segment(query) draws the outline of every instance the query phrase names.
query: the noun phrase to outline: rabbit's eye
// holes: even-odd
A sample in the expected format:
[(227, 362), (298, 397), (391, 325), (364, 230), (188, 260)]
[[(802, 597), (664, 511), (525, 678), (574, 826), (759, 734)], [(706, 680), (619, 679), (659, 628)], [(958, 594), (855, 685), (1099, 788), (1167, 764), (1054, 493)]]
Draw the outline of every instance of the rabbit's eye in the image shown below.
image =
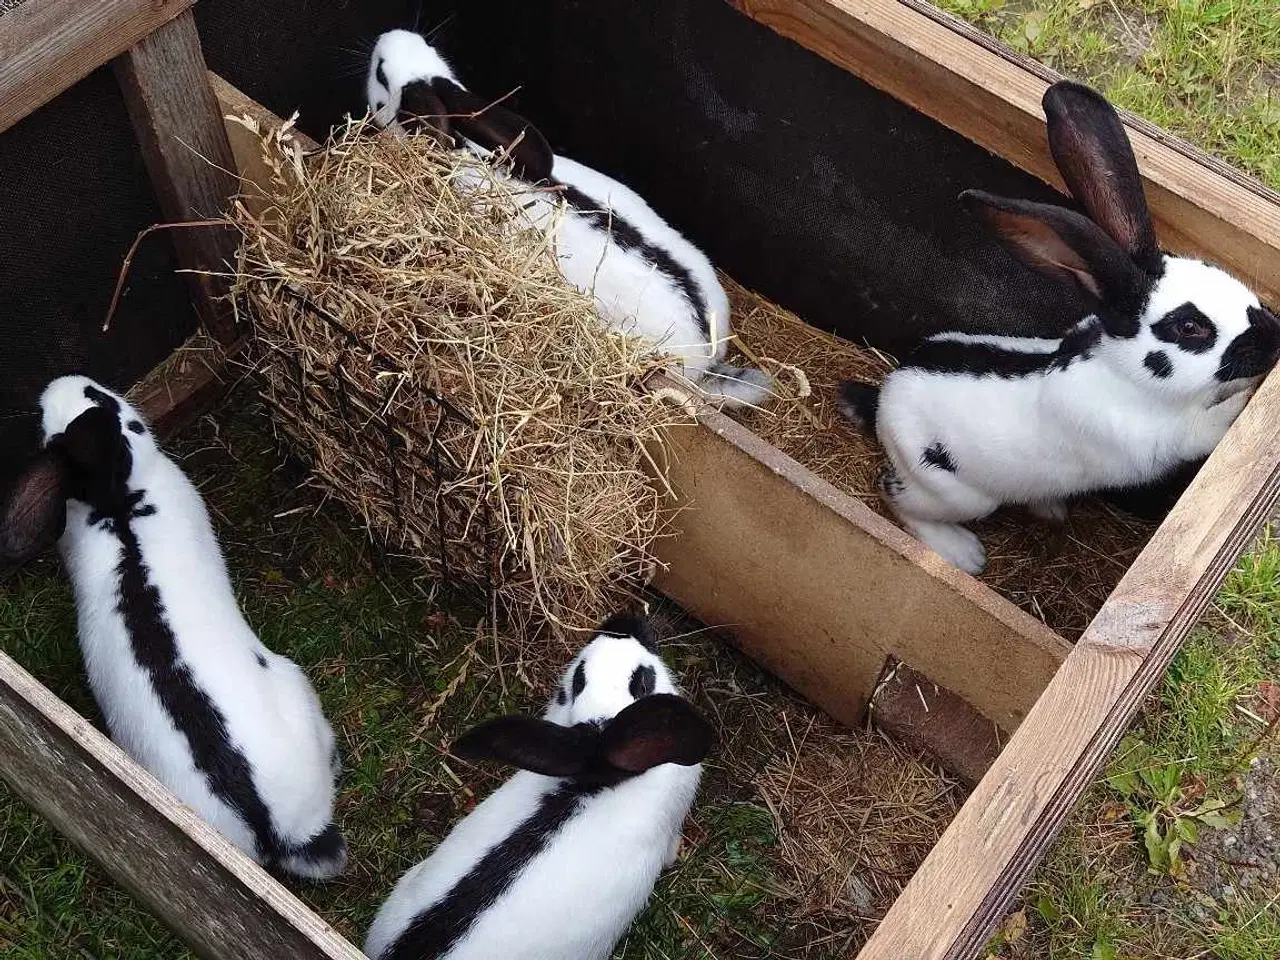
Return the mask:
[(1212, 348), (1217, 338), (1216, 329), (1211, 319), (1193, 304), (1189, 301), (1167, 314), (1152, 326), (1152, 331), (1157, 339), (1164, 342), (1175, 344), (1182, 350), (1195, 354), (1203, 353)]

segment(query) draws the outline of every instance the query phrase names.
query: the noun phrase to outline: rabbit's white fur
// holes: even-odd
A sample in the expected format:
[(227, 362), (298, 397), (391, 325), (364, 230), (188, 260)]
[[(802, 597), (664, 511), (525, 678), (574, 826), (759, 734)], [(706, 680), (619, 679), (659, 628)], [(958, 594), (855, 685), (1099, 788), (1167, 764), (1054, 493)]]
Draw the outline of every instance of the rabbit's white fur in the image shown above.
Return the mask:
[[(1065, 519), (1064, 499), (1091, 491), (1137, 485), (1211, 452), (1245, 406), (1256, 380), (1217, 383), (1213, 377), (1221, 353), (1177, 356), (1172, 377), (1161, 381), (1137, 368), (1147, 353), (1170, 346), (1156, 340), (1148, 324), (1185, 302), (1197, 302), (1227, 341), (1247, 329), (1246, 308), (1259, 302), (1247, 288), (1222, 271), (1194, 260), (1171, 258), (1143, 316), (1143, 329), (1132, 341), (1101, 336), (1089, 360), (1079, 360), (1054, 373), (1008, 379), (942, 374), (908, 366), (888, 376), (881, 391), (876, 431), (902, 488), (887, 498), (906, 528), (963, 570), (976, 573), (985, 567), (985, 552), (977, 536), (957, 523), (980, 518), (1007, 504), (1026, 505), (1046, 519)], [(1021, 351), (1049, 354), (1062, 341), (946, 333), (929, 339), (985, 343)], [(939, 442), (962, 470), (947, 473), (921, 462), (922, 451)], [(1105, 416), (1087, 398), (1106, 398)], [(1081, 326), (1098, 324), (1091, 316)]]
[[(440, 960), (551, 960), (555, 958), (605, 960), (647, 900), (661, 870), (675, 861), (684, 821), (696, 794), (702, 767), (666, 763), (585, 798), (544, 849), (523, 868), (509, 888), (487, 907)], [(365, 952), (379, 959), (419, 915), (446, 896), (482, 858), (533, 816), (546, 797), (565, 785), (563, 779), (520, 770), (455, 827), (430, 856), (407, 872), (380, 910), (368, 934)], [(653, 693), (678, 694), (676, 685), (662, 659), (633, 638), (600, 635), (572, 660), (560, 684), (566, 703), (551, 702), (543, 717), (561, 726), (607, 720), (635, 702), (628, 685), (637, 667), (650, 667), (654, 673)], [(574, 673), (582, 663), (587, 683), (576, 699), (571, 696)]]
[[(550, 172), (553, 183), (568, 186), (590, 201), (589, 211), (605, 211), (609, 216), (603, 227), (570, 203), (562, 204), (556, 192), (543, 188), (530, 193), (525, 212), (536, 227), (552, 235), (560, 270), (572, 285), (593, 295), (600, 317), (614, 328), (642, 337), (682, 361), (684, 376), (731, 407), (764, 403), (770, 395), (771, 379), (761, 371), (729, 366), (723, 362), (728, 345), (730, 309), (728, 299), (707, 256), (661, 218), (637, 193), (616, 180), (571, 159), (556, 155)], [(397, 130), (403, 88), (414, 81), (444, 78), (462, 86), (445, 60), (417, 33), (395, 29), (381, 36), (373, 51), (367, 81), (368, 105), (375, 124)], [(627, 223), (652, 247), (664, 253), (687, 272), (703, 300), (709, 330), (704, 332), (693, 304), (679, 284), (640, 249), (618, 244), (616, 227)], [(481, 156), (488, 150), (468, 141), (469, 148)]]
[[(85, 395), (87, 386), (113, 398), (118, 405), (120, 429), (133, 455), (128, 490), (144, 492), (139, 505), (155, 508), (151, 515), (135, 515), (128, 524), (136, 536), (146, 581), (154, 590), (176, 645), (179, 663), (224, 717), (230, 742), (251, 765), (253, 786), (269, 811), (271, 823), (283, 846), (280, 867), (304, 878), (326, 879), (345, 868), (345, 844), (336, 844), (323, 856), (311, 857), (305, 845), (332, 826), (337, 768), (334, 735), (310, 682), (294, 662), (267, 649), (244, 620), (200, 494), (178, 466), (163, 453), (138, 414), (122, 398), (81, 376), (53, 380), (41, 398), (46, 443), (96, 403)], [(90, 684), (114, 740), (212, 826), (250, 855), (262, 859), (254, 834), (243, 818), (211, 790), (210, 778), (195, 765), (191, 746), (161, 701), (151, 676), (137, 661), (130, 630), (122, 613), (122, 540), (102, 523), (90, 523), (91, 507), (72, 498), (59, 548), (74, 586), (81, 645)]]
[(985, 552), (977, 536), (958, 524), (983, 517), (1005, 504), (1024, 505), (1041, 518), (1064, 520), (1066, 499), (1083, 493), (1139, 486), (1209, 454), (1233, 423), (1280, 347), (1280, 323), (1246, 286), (1220, 269), (1196, 260), (1166, 255), (1157, 247), (1135, 162), (1119, 119), (1100, 94), (1063, 81), (1045, 93), (1051, 147), (1065, 178), (1094, 221), (1070, 210), (966, 192), (970, 208), (993, 224), (1009, 247), (1040, 271), (1073, 279), (1098, 300), (1098, 309), (1060, 340), (943, 333), (929, 338), (876, 388), (846, 383), (840, 409), (850, 419), (873, 427), (890, 461), (880, 477), (881, 494), (906, 528), (952, 563), (974, 574), (985, 568)]

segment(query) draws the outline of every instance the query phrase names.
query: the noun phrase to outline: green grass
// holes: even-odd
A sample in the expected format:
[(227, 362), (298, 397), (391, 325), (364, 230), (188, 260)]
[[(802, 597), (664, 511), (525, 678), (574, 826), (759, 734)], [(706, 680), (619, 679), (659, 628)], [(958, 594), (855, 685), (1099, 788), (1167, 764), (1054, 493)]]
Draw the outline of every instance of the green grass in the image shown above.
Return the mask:
[[(360, 944), (374, 911), (403, 871), (427, 855), (474, 801), (491, 790), (507, 772), (469, 766), (444, 756), (444, 739), (481, 720), (541, 701), (542, 679), (559, 665), (495, 663), (492, 638), (474, 612), (454, 602), (448, 614), (414, 565), (372, 555), (354, 520), (299, 483), (304, 475), (280, 459), (261, 408), (248, 401), (234, 403), (183, 438), (178, 452), (208, 501), (248, 618), (267, 645), (296, 659), (312, 678), (338, 734), (344, 762), (337, 815), (356, 855), (346, 875), (331, 884), (297, 887), (299, 895), (347, 937)], [(753, 784), (714, 764), (704, 778), (703, 801), (689, 827), (698, 841), (662, 882), (650, 907), (622, 948), (625, 958), (771, 957), (808, 939), (803, 924), (779, 927), (775, 918), (794, 912), (795, 894), (776, 883), (774, 818), (757, 800)], [(188, 960), (187, 950), (38, 817), (0, 786), (0, 956), (6, 960), (108, 960)], [(56, 561), (49, 558), (0, 581), (0, 645), (84, 716), (98, 718), (83, 678), (71, 595)], [(777, 697), (778, 685), (707, 637), (688, 637), (667, 645), (668, 660), (686, 677), (716, 670), (707, 682)], [(754, 737), (748, 717), (734, 717), (732, 727), (745, 742)]]
[(1280, 6), (1269, 0), (965, 0), (938, 0), (938, 5), (981, 26), (1006, 43), (1064, 73), (1098, 87), (1115, 102), (1248, 171), (1276, 189), (1280, 186)]

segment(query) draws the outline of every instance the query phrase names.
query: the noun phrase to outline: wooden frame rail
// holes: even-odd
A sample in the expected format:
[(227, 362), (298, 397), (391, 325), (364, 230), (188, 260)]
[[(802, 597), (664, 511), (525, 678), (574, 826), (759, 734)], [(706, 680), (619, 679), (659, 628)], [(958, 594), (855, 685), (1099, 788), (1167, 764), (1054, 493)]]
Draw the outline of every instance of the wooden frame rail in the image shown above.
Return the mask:
[(0, 133), (62, 93), (96, 69), (132, 47), (161, 26), (188, 10), (196, 0), (28, 0), (0, 18)]

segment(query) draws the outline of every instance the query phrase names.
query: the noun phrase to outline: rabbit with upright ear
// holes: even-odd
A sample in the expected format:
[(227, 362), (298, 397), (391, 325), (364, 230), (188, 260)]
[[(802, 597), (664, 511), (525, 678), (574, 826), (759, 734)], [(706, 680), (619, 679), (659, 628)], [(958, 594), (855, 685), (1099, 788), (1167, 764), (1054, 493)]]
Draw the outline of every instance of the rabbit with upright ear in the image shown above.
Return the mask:
[(909, 531), (960, 568), (976, 574), (986, 563), (979, 538), (959, 524), (983, 517), (1004, 504), (1021, 504), (1048, 520), (1065, 518), (1065, 498), (1101, 490), (1138, 486), (1212, 452), (1280, 353), (1280, 321), (1243, 284), (1213, 265), (1165, 253), (1159, 248), (1134, 156), (1118, 114), (1102, 96), (1087, 87), (1062, 81), (1049, 88), (1043, 99), (1051, 151), (1069, 188), (1089, 217), (1064, 208), (968, 191), (960, 198), (1018, 257), (1036, 270), (1077, 284), (1094, 303), (1094, 311), (1060, 340), (943, 333), (927, 338), (879, 388), (849, 381), (842, 389), (842, 410), (848, 418), (874, 429), (890, 461), (880, 478), (881, 495)]
[(370, 930), (365, 952), (374, 960), (605, 960), (647, 900), (661, 869), (675, 861), (684, 820), (694, 799), (704, 758), (714, 738), (709, 726), (679, 693), (646, 621), (620, 614), (601, 624), (594, 639), (570, 662), (542, 719), (508, 715), (481, 725), (455, 742), (453, 752), (460, 757), (495, 760), (521, 769), (462, 820), (427, 859), (408, 871), (380, 910)]
[(335, 737), (310, 682), (295, 663), (266, 649), (243, 618), (201, 496), (180, 468), (162, 452), (141, 416), (124, 399), (83, 376), (54, 379), (41, 396), (45, 447), (24, 470), (0, 518), (0, 560), (20, 561), (57, 541), (75, 592), (80, 640), (89, 682), (113, 740), (204, 819), (257, 861), (305, 879), (329, 879), (344, 870), (348, 848), (333, 819), (338, 758)]
[(684, 375), (725, 406), (761, 405), (769, 398), (771, 381), (762, 371), (735, 367), (724, 362), (729, 334), (729, 300), (707, 257), (668, 224), (638, 194), (612, 178), (552, 152), (545, 139), (528, 120), (465, 89), (440, 54), (415, 32), (397, 30), (381, 35), (373, 51), (367, 81), (368, 106), (375, 124), (397, 131), (427, 129), (481, 155), (499, 154), (509, 159), (512, 175), (528, 185), (543, 187), (530, 192), (525, 212), (538, 228), (554, 233), (554, 246), (561, 272), (572, 285), (593, 295), (601, 318), (612, 327), (638, 335), (683, 362)]

